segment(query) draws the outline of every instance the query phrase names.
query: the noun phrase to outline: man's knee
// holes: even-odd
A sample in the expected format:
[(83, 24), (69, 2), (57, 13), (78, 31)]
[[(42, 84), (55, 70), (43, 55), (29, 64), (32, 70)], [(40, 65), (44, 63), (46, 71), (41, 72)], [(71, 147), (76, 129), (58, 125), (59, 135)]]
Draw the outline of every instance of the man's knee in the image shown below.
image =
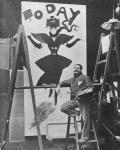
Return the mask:
[(67, 112), (71, 110), (73, 110), (77, 107), (78, 107), (77, 103), (72, 101), (68, 101), (64, 103), (61, 105), (61, 111), (63, 112)]
[(60, 108), (62, 112), (66, 112), (67, 108), (67, 105), (66, 104), (62, 104)]

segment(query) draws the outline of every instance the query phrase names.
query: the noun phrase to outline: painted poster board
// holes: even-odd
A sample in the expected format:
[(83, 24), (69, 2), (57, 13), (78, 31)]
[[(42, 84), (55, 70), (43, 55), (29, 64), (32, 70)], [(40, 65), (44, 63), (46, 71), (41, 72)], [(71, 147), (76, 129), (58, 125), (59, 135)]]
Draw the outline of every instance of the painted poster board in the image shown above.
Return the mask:
[[(50, 84), (56, 85), (60, 82), (73, 76), (73, 68), (75, 64), (79, 63), (83, 65), (83, 73), (86, 73), (87, 54), (86, 51), (86, 6), (84, 5), (63, 4), (55, 3), (31, 2), (27, 2), (23, 1), (21, 4), (22, 23), (24, 26), (27, 40), (29, 55), (31, 71), (32, 71), (33, 84), (36, 86), (45, 85), (52, 85)], [(66, 101), (70, 100), (70, 88), (62, 88), (60, 93), (57, 97), (57, 102), (56, 104), (55, 88), (43, 88), (41, 89), (35, 89), (35, 93), (37, 108), (38, 106), (38, 111), (41, 110), (41, 107), (46, 109), (45, 119), (43, 116), (43, 120), (40, 120), (40, 126), (42, 135), (47, 133), (47, 125), (51, 123), (67, 123), (67, 115), (63, 114), (60, 110), (61, 105)], [(24, 98), (25, 120), (25, 136), (32, 136), (36, 135), (36, 127), (32, 124), (34, 124), (34, 117), (31, 97), (30, 90), (24, 90)], [(24, 69), (24, 85), (27, 86), (29, 85), (28, 76), (26, 69)]]

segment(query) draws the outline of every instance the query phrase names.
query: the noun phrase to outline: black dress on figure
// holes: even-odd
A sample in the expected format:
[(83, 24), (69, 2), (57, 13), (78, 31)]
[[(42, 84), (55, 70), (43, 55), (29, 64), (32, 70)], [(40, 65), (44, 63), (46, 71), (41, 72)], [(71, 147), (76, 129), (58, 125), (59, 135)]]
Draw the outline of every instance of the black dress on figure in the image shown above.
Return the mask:
[(72, 61), (67, 58), (57, 54), (56, 55), (50, 54), (50, 55), (43, 57), (45, 58), (39, 59), (39, 60), (35, 62), (39, 68), (45, 72), (39, 79), (36, 85), (38, 86), (42, 84), (52, 84), (50, 83), (58, 84), (62, 73), (63, 69), (67, 67), (71, 64)]

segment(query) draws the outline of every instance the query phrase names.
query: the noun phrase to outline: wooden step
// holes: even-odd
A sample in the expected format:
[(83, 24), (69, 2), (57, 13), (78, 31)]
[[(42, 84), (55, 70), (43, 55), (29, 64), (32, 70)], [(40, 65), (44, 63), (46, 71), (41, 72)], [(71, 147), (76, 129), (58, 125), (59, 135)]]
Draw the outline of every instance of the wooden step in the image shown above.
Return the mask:
[(98, 141), (94, 139), (90, 139), (92, 140), (87, 140), (83, 142), (79, 142), (79, 139), (78, 142), (79, 144), (86, 143), (96, 143)]
[(97, 65), (104, 64), (108, 61), (105, 59), (106, 60), (102, 60), (98, 62), (97, 61)]
[(75, 135), (70, 135), (69, 137), (69, 141), (71, 139), (77, 140), (76, 139)]
[(95, 129), (91, 129), (90, 132), (95, 132)]
[(86, 142), (90, 143), (94, 143), (98, 141), (96, 140), (89, 140)]
[[(93, 83), (93, 88), (94, 86), (93, 91), (93, 92), (96, 91), (100, 90), (102, 85), (104, 84), (102, 83)], [(108, 91), (109, 89), (109, 83), (105, 83), (105, 91)]]
[(93, 83), (93, 86), (101, 86), (103, 84), (99, 82), (100, 83)]

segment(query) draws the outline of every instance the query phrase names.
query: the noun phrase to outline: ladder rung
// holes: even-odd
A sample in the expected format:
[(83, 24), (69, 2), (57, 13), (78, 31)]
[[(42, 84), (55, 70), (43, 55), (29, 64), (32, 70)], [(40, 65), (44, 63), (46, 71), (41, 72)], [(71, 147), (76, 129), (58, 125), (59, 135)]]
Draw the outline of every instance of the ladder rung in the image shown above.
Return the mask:
[(76, 140), (76, 139), (75, 135), (69, 135), (69, 139), (73, 139)]
[[(94, 91), (98, 90), (102, 87), (103, 83), (93, 83), (93, 87), (94, 87), (93, 91)], [(104, 85), (105, 91), (108, 91), (109, 89), (109, 83), (105, 83)]]
[[(87, 140), (82, 143), (94, 143), (98, 141), (94, 139), (90, 140)], [(80, 143), (78, 139), (78, 142), (80, 145), (81, 141)]]
[[(42, 85), (40, 86), (33, 86), (34, 89), (41, 88), (56, 88), (58, 86), (54, 85)], [(27, 86), (22, 86), (18, 87), (14, 87), (14, 89), (31, 89), (33, 87)]]
[(95, 130), (93, 129), (91, 129), (90, 132), (95, 132)]
[(105, 59), (106, 60), (102, 60), (98, 62), (97, 61), (97, 65), (98, 65), (106, 63), (107, 60)]
[(93, 83), (93, 86), (101, 86), (103, 84), (101, 83)]
[[(104, 83), (93, 83), (93, 86), (100, 86)], [(109, 83), (105, 83), (106, 86), (109, 86)]]
[(89, 140), (86, 142), (91, 143), (97, 142), (97, 140)]

